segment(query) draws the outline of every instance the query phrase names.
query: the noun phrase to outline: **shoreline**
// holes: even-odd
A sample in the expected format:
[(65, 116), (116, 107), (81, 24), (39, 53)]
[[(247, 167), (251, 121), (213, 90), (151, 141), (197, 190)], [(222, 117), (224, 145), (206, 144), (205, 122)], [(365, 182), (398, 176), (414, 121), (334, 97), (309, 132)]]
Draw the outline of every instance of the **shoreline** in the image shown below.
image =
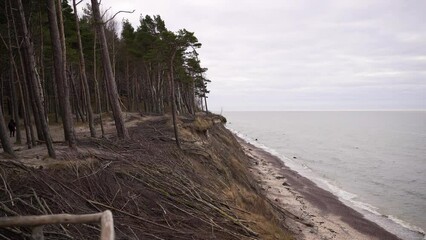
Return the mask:
[(367, 219), (360, 213), (341, 202), (335, 195), (319, 187), (312, 181), (286, 166), (280, 158), (247, 142), (234, 134), (234, 135), (251, 161), (251, 166), (250, 170), (261, 187), (266, 196), (283, 210), (291, 214), (293, 217), (285, 219), (285, 223), (296, 235), (296, 239), (387, 239), (391, 240), (400, 238), (387, 231), (377, 224)]

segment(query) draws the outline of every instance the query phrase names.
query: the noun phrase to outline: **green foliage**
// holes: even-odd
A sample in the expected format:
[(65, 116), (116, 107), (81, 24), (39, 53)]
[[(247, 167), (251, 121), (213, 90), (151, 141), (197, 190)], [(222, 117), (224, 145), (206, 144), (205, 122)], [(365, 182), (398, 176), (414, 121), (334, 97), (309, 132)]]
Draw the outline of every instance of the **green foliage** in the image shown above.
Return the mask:
[(158, 15), (152, 17), (148, 15), (140, 17), (140, 26), (135, 30), (128, 20), (123, 21), (122, 26), (123, 31), (121, 35), (125, 51), (133, 57), (141, 60), (146, 64), (158, 66), (162, 66), (164, 69), (168, 69), (168, 63), (174, 56), (174, 64), (176, 80), (186, 84), (190, 84), (194, 81), (198, 82), (194, 85), (205, 89), (205, 84), (200, 83), (207, 79), (201, 76), (208, 70), (206, 68), (202, 68), (198, 59), (198, 54), (195, 50), (201, 47), (201, 43), (199, 43), (193, 32), (182, 29), (174, 33), (166, 28), (164, 20)]
[[(121, 35), (117, 34), (110, 24), (106, 24), (105, 29), (110, 49), (114, 40), (114, 51), (109, 51), (114, 62), (114, 70), (118, 90), (129, 111), (139, 109), (143, 106), (145, 111), (162, 113), (170, 107), (169, 73), (172, 72), (179, 95), (180, 106), (188, 106), (197, 102), (194, 97), (204, 97), (208, 92), (206, 84), (210, 81), (205, 78), (207, 69), (201, 66), (197, 50), (202, 47), (194, 33), (184, 29), (175, 32), (168, 29), (164, 20), (158, 15), (151, 16), (147, 15), (140, 17), (139, 26), (134, 26), (127, 20), (122, 21), (122, 30)], [(55, 79), (53, 75), (52, 45), (50, 35), (46, 1), (29, 0), (23, 2), (34, 47), (37, 69), (41, 76), (46, 95), (49, 113), (57, 110), (53, 101), (55, 92), (54, 87)], [(93, 23), (91, 7), (88, 3), (79, 16), (80, 33), (85, 61), (85, 68), (89, 82), (89, 89), (92, 94), (92, 105), (94, 105), (94, 99), (95, 85), (94, 81), (95, 73), (99, 84), (102, 112), (108, 106), (107, 91), (103, 78), (102, 66), (99, 60), (100, 55), (99, 46), (95, 41), (95, 30)], [(67, 64), (72, 67), (72, 76), (78, 76), (79, 54), (77, 28), (75, 22), (75, 14), (71, 5), (71, 0), (61, 0), (62, 13), (65, 38)], [(8, 33), (5, 8), (6, 1), (0, 1), (0, 33), (7, 44), (8, 41)], [(0, 43), (0, 72), (7, 72), (11, 64), (5, 44)], [(72, 102), (83, 104), (83, 91), (78, 77), (74, 79), (76, 95)], [(20, 66), (19, 53), (19, 47), (15, 46), (15, 36), (22, 42), (21, 32), (16, 32), (11, 28), (15, 60)], [(15, 7), (14, 14), (15, 21), (19, 23), (18, 15)], [(94, 57), (98, 64), (94, 70)]]
[(72, 62), (73, 63), (78, 63), (78, 46), (77, 31), (75, 23), (75, 17), (71, 6), (69, 5), (67, 0), (63, 0), (62, 3), (62, 10), (64, 29), (65, 36), (66, 40), (67, 56), (68, 61)]

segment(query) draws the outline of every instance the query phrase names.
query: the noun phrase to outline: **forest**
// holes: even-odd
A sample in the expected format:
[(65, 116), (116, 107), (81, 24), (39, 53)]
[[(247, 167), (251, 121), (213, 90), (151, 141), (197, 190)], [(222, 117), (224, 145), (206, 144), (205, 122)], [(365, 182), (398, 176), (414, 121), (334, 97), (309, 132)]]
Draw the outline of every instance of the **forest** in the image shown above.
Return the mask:
[[(114, 13), (104, 9), (97, 0), (92, 0), (83, 7), (83, 1), (51, 0), (41, 1), (1, 0), (0, 5), (0, 86), (0, 137), (3, 151), (12, 157), (16, 156), (13, 149), (13, 144), (26, 144), (27, 149), (39, 144), (45, 144), (50, 158), (56, 157), (49, 126), (54, 123), (59, 124), (63, 127), (64, 139), (70, 148), (76, 148), (78, 143), (74, 130), (76, 122), (84, 124), (90, 129), (90, 136), (94, 138), (104, 136), (102, 115), (109, 114), (113, 117), (118, 138), (129, 139), (129, 134), (124, 125), (123, 112), (137, 112), (145, 114), (170, 114), (173, 120), (176, 143), (180, 147), (176, 121), (177, 115), (193, 115), (198, 111), (207, 111), (207, 85), (209, 81), (206, 77), (207, 68), (201, 66), (198, 50), (201, 46), (193, 32), (184, 29), (174, 32), (167, 29), (165, 22), (160, 16), (141, 15), (139, 25), (135, 27), (127, 20), (118, 23), (116, 17), (131, 13), (126, 10)], [(16, 126), (16, 136), (11, 138), (8, 133), (13, 119), (12, 127)], [(95, 125), (99, 124), (101, 131), (97, 132)]]

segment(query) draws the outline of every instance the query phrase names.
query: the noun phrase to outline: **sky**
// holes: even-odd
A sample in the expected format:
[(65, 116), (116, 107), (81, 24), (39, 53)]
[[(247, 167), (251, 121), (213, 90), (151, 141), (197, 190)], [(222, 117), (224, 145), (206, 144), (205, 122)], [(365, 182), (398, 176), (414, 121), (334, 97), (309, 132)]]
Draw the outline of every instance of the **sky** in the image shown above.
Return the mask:
[(169, 30), (175, 31), (184, 28), (195, 33), (198, 39), (203, 45), (199, 51), (202, 65), (208, 68), (207, 78), (213, 81), (209, 84), (210, 94), (208, 98), (209, 108), (214, 111), (240, 111), (325, 110), (426, 109), (426, 0), (262, 0), (144, 0), (102, 0), (102, 7), (113, 13), (120, 10), (135, 10), (134, 14), (120, 14), (116, 19), (120, 22), (126, 17), (136, 29), (141, 15), (161, 15)]

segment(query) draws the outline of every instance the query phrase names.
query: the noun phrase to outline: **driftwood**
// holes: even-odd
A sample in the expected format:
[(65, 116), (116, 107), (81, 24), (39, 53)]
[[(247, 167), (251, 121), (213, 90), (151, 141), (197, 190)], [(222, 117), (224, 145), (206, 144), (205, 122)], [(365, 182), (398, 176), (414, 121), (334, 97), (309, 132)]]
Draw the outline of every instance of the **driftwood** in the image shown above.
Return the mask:
[(44, 239), (43, 234), (43, 225), (52, 224), (60, 224), (65, 223), (69, 224), (86, 223), (91, 223), (100, 222), (101, 228), (100, 240), (114, 240), (114, 228), (113, 219), (111, 211), (107, 210), (101, 213), (79, 215), (63, 214), (48, 215), (36, 216), (24, 216), (6, 217), (0, 218), (0, 228), (22, 226), (33, 226), (32, 235), (33, 239), (39, 240)]

